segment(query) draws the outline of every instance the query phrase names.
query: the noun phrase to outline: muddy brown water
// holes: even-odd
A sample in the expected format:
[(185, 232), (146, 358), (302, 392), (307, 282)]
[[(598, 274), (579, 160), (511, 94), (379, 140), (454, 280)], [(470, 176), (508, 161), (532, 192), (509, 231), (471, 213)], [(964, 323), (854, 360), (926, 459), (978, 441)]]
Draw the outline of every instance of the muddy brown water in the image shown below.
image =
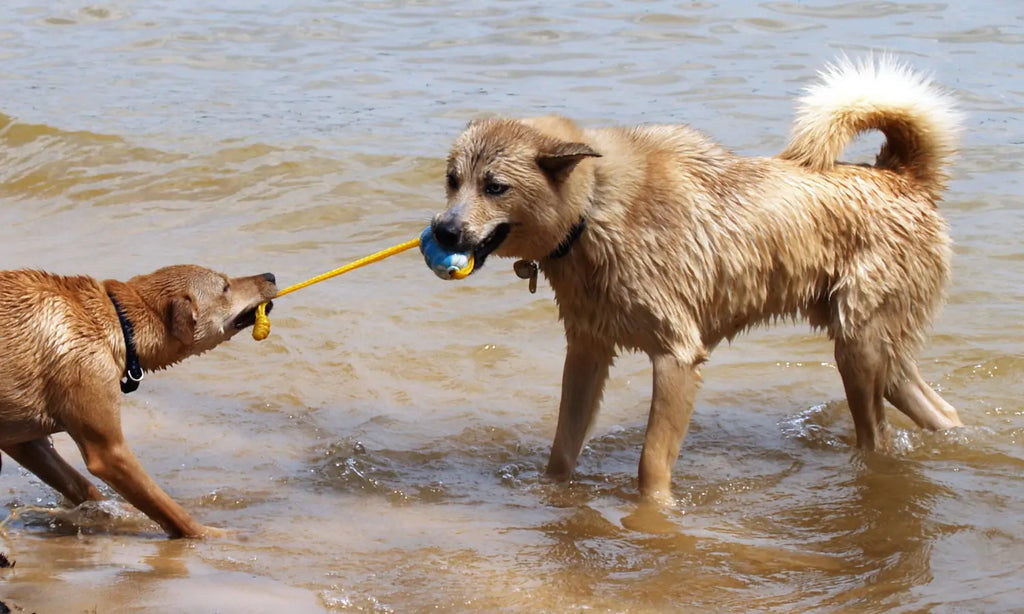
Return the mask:
[[(465, 282), (440, 282), (412, 252), (278, 301), (271, 338), (258, 344), (245, 336), (168, 372), (153, 374), (122, 404), (127, 439), (155, 479), (203, 523), (238, 529), (236, 536), (208, 541), (166, 541), (150, 522), (114, 503), (65, 511), (53, 491), (6, 459), (1, 477), (3, 511), (16, 511), (1, 545), (18, 566), (0, 571), (0, 599), (33, 612), (608, 611), (1007, 611), (1024, 604), (1024, 449), (1024, 306), (1022, 150), (1024, 12), (1014, 3), (580, 1), (563, 3), (361, 2), (163, 3), (6, 0), (0, 7), (0, 244), (3, 265), (123, 278), (171, 263), (198, 261), (238, 275), (272, 270), (285, 285), (414, 236), (442, 202), (443, 158), (466, 120), (490, 113), (565, 113), (592, 125), (649, 121), (689, 122), (740, 153), (771, 154), (783, 148), (792, 115), (792, 98), (826, 58), (889, 49), (953, 89), (967, 114), (963, 146), (943, 208), (957, 244), (949, 302), (922, 357), (922, 372), (961, 412), (966, 429), (925, 435), (897, 416), (897, 452), (867, 455), (851, 448), (852, 428), (828, 343), (799, 324), (752, 332), (713, 354), (674, 480), (677, 507), (659, 512), (638, 506), (634, 479), (650, 391), (650, 368), (642, 356), (623, 356), (614, 369), (603, 409), (571, 485), (548, 484), (541, 475), (554, 426), (564, 342), (549, 287), (532, 296), (499, 258)], [(849, 156), (867, 160), (879, 139), (866, 137)], [(61, 434), (55, 442), (81, 468), (75, 446)]]

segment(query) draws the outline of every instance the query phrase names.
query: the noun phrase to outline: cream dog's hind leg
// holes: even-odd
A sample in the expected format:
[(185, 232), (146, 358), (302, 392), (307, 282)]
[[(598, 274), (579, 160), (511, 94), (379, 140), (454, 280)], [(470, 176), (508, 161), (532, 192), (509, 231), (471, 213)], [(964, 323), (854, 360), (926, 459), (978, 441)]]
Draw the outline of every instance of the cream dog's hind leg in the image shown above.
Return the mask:
[(884, 393), (891, 369), (880, 331), (880, 323), (876, 321), (851, 334), (837, 336), (835, 344), (836, 365), (840, 373), (855, 426), (857, 447), (872, 450), (885, 447), (889, 443), (888, 435), (889, 427), (885, 416)]
[(917, 367), (913, 362), (905, 361), (902, 371), (905, 376), (899, 381), (890, 385), (885, 396), (888, 401), (922, 428), (933, 430), (940, 430), (963, 426), (955, 408), (947, 402), (922, 379)]

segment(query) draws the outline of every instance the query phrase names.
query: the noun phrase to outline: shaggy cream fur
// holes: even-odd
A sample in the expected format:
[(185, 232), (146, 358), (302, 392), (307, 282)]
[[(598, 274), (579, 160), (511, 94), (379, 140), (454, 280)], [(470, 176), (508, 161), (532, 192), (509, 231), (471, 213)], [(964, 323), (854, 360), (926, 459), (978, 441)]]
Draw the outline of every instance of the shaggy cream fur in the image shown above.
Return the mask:
[[(945, 223), (936, 207), (954, 148), (959, 117), (950, 96), (920, 75), (886, 57), (856, 62), (844, 59), (827, 69), (801, 100), (790, 144), (778, 157), (754, 158), (735, 155), (684, 124), (583, 129), (564, 117), (473, 121), (455, 142), (448, 160), (448, 209), (434, 218), (433, 229), (440, 243), (458, 251), (474, 251), (480, 264), (490, 253), (536, 261), (555, 292), (568, 343), (559, 421), (547, 472), (560, 477), (570, 475), (600, 400), (610, 365), (620, 349), (649, 353), (654, 367), (654, 391), (639, 475), (644, 495), (668, 496), (671, 472), (690, 418), (702, 363), (717, 344), (750, 327), (783, 318), (801, 317), (830, 335), (862, 448), (884, 447), (887, 443), (883, 398), (927, 429), (960, 426), (956, 411), (922, 381), (913, 358), (941, 301), (950, 271), (950, 241)], [(835, 160), (854, 135), (875, 128), (887, 137), (874, 166), (839, 164)], [(586, 229), (564, 254), (558, 248), (582, 219)]]

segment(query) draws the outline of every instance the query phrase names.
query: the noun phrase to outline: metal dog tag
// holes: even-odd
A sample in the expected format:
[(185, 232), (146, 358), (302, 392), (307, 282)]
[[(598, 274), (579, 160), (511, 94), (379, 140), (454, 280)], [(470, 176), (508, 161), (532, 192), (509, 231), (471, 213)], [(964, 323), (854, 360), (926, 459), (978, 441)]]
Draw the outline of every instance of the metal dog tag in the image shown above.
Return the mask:
[(539, 268), (536, 262), (528, 260), (519, 260), (514, 263), (514, 270), (517, 276), (521, 279), (529, 279), (529, 290), (531, 294), (536, 293), (538, 272)]

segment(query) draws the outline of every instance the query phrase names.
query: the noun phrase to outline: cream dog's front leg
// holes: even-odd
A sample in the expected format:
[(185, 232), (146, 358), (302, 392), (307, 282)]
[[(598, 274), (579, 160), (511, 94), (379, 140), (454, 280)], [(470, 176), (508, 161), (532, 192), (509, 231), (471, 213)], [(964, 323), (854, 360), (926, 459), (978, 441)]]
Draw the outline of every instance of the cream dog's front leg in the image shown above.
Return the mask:
[(556, 479), (565, 480), (571, 476), (588, 431), (598, 409), (604, 387), (614, 355), (612, 347), (581, 336), (567, 334), (567, 351), (564, 368), (558, 422), (546, 472), (550, 476)]

